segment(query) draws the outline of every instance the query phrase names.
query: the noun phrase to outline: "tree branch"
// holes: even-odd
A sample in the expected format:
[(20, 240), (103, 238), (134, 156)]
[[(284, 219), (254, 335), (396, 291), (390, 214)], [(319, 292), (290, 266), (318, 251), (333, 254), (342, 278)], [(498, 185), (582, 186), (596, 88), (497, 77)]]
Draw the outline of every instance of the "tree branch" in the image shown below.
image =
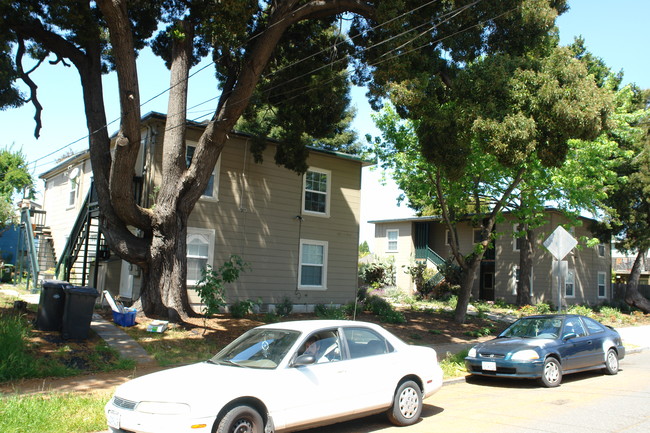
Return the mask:
[[(34, 81), (29, 77), (29, 73), (25, 72), (22, 64), (22, 60), (25, 53), (25, 48), (24, 39), (18, 35), (18, 46), (16, 54), (16, 65), (20, 78), (26, 83), (30, 90), (30, 98), (25, 102), (31, 102), (35, 109), (34, 119), (36, 124), (34, 131), (34, 135), (37, 140), (40, 136), (40, 131), (42, 127), (42, 120), (41, 116), (43, 108), (38, 99), (37, 91), (38, 87)], [(34, 68), (32, 68), (30, 72), (34, 71), (42, 62), (41, 59)]]

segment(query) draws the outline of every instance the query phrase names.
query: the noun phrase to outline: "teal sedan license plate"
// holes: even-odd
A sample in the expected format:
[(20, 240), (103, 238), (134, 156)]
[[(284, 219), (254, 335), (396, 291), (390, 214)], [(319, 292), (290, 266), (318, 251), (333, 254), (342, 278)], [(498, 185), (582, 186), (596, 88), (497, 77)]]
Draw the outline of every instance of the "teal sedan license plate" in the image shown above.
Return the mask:
[(496, 371), (496, 362), (492, 361), (483, 361), (482, 364), (482, 370), (487, 371)]

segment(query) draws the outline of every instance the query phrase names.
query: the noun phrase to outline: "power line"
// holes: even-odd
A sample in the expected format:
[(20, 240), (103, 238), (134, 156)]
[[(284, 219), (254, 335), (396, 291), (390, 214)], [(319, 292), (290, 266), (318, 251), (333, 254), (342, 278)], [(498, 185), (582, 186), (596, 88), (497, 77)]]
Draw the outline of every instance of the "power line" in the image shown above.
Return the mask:
[[(120, 120), (120, 116), (104, 126), (45, 155), (29, 163), (34, 164), (34, 168), (51, 163), (36, 164), (37, 162), (49, 157), (85, 139)], [(432, 0), (424, 4), (414, 8), (375, 26), (368, 29), (371, 31), (385, 26), (392, 22), (421, 9), (436, 2), (438, 0)], [(391, 40), (399, 37), (423, 27), (430, 23), (423, 23), (416, 27), (410, 28), (399, 34), (370, 46), (363, 49), (362, 52), (375, 48), (388, 42)], [(462, 6), (443, 15), (440, 18), (450, 17), (442, 21), (443, 23), (448, 21), (459, 14), (482, 1), (478, 0), (468, 5)], [(269, 74), (265, 77), (271, 76), (305, 61), (326, 51), (333, 47), (328, 48), (300, 59)], [(175, 86), (182, 82), (178, 82), (148, 99), (140, 105), (142, 107), (147, 104), (163, 95), (169, 91)], [(438, 23), (401, 46), (385, 53), (385, 55), (399, 49), (432, 30), (442, 23)], [(261, 32), (251, 37), (237, 48), (241, 48), (263, 34), (274, 26), (279, 24), (281, 20)], [(191, 74), (184, 80), (188, 80), (217, 62), (218, 59), (210, 62)], [(325, 67), (331, 66), (334, 62), (331, 62), (326, 65), (321, 66), (307, 73), (297, 77), (292, 78), (290, 81), (296, 80), (304, 76), (318, 71)], [(189, 110), (219, 98), (219, 95), (197, 104), (187, 109)], [(269, 92), (279, 86), (276, 86), (269, 89), (265, 89), (265, 92)], [(454, 34), (455, 35), (475, 26), (471, 26)], [(425, 44), (415, 49), (421, 49), (429, 44)], [(336, 62), (346, 60), (346, 58), (340, 58)], [(376, 65), (390, 59), (385, 59), (381, 62), (374, 63)], [(347, 42), (343, 40), (334, 46)], [(397, 57), (407, 53), (402, 53), (394, 57)], [(332, 80), (320, 84), (326, 84)], [(319, 86), (313, 86), (314, 89)], [(295, 89), (290, 92), (295, 92)], [(443, 38), (439, 40), (447, 39)]]

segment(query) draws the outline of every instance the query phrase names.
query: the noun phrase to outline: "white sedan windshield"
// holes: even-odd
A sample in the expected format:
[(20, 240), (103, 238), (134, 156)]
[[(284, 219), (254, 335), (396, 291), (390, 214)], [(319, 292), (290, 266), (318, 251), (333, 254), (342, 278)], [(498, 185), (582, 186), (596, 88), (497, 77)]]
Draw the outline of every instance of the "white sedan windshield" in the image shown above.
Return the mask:
[(210, 361), (217, 364), (267, 369), (274, 369), (279, 364), (296, 341), (300, 334), (296, 331), (273, 329), (254, 329), (247, 332), (231, 343), (213, 357)]

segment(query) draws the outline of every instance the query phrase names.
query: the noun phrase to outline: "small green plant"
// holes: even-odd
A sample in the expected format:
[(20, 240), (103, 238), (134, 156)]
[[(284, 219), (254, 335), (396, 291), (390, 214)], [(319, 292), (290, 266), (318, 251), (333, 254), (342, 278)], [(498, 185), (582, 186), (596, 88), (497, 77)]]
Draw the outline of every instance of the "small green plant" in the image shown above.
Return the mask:
[(464, 334), (471, 337), (476, 338), (487, 336), (492, 334), (494, 330), (492, 327), (484, 327), (477, 330), (471, 331), (466, 331)]
[(280, 321), (280, 316), (274, 312), (266, 312), (262, 318), (262, 321), (266, 323), (276, 323)]
[(337, 320), (348, 319), (343, 308), (332, 306), (334, 305), (327, 306), (323, 304), (319, 304), (314, 307), (314, 312), (316, 316), (322, 319), (330, 319)]
[(231, 283), (237, 280), (242, 272), (247, 271), (250, 266), (237, 255), (231, 255), (229, 259), (221, 266), (216, 270), (209, 265), (202, 270), (202, 277), (197, 284), (195, 289), (201, 300), (204, 306), (203, 310), (205, 321), (209, 317), (218, 313), (221, 308), (227, 305), (225, 298), (225, 289), (224, 284)]
[(574, 306), (570, 306), (567, 310), (568, 313), (573, 314), (583, 315), (589, 317), (595, 317), (594, 311), (590, 307), (582, 305), (572, 305)]
[(428, 330), (428, 334), (429, 333), (433, 335), (441, 335), (442, 333), (442, 331), (433, 329), (429, 329), (431, 330)]
[(275, 312), (278, 316), (283, 317), (289, 316), (293, 310), (293, 304), (291, 300), (287, 297), (286, 296), (282, 302), (275, 305)]
[(467, 355), (470, 349), (466, 349), (456, 354), (449, 354), (440, 362), (440, 366), (443, 372), (443, 376), (445, 379), (457, 377), (462, 376), (467, 372), (465, 365), (464, 359)]
[(262, 302), (261, 298), (255, 301), (248, 299), (237, 301), (230, 305), (230, 312), (233, 318), (243, 318), (254, 311), (255, 306), (261, 306)]

